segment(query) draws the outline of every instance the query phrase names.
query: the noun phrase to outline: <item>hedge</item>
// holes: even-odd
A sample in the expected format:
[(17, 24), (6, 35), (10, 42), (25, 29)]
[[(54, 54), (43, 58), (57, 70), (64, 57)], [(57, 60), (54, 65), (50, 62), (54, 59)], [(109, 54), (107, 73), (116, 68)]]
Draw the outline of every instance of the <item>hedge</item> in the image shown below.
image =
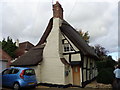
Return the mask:
[(112, 84), (113, 82), (114, 76), (113, 72), (113, 68), (103, 68), (105, 69), (101, 69), (98, 74), (97, 79), (96, 79), (98, 83), (108, 84)]

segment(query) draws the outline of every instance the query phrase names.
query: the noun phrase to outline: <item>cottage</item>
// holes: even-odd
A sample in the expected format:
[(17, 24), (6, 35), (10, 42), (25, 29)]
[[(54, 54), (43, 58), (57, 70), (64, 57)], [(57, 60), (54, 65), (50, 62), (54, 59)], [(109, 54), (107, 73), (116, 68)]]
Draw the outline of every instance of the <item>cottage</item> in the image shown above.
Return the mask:
[(97, 71), (95, 63), (96, 60), (98, 59), (96, 54), (92, 48), (86, 43), (78, 33), (68, 22), (63, 19), (63, 9), (59, 3), (60, 2), (55, 2), (57, 3), (53, 5), (53, 18), (51, 18), (45, 31), (38, 44), (27, 52), (27, 53), (23, 55), (14, 62), (13, 61), (12, 66), (16, 66), (29, 67), (34, 68), (37, 75), (37, 78), (38, 82), (43, 83), (55, 84), (60, 85), (66, 85), (71, 84), (75, 86), (79, 86), (83, 87), (97, 76)]
[(0, 48), (0, 72), (6, 68), (11, 66), (10, 65), (11, 63), (10, 62), (12, 59), (5, 51)]

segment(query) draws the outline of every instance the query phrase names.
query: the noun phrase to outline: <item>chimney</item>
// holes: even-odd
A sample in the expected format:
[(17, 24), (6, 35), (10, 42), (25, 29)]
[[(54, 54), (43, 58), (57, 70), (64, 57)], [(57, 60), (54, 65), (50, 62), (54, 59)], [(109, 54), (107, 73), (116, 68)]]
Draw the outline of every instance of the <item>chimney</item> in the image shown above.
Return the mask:
[(53, 5), (53, 18), (58, 18), (63, 19), (63, 9), (61, 5), (60, 5), (58, 1), (55, 2), (57, 3)]
[(19, 47), (19, 40), (17, 38), (16, 42), (16, 46)]

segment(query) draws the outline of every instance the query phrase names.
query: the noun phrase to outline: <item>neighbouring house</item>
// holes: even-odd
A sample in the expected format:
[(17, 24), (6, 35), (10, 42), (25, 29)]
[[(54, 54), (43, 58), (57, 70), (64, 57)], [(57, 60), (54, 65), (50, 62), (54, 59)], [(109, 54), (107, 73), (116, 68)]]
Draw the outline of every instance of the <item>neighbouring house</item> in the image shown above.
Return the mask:
[(28, 41), (20, 43), (19, 42), (17, 39), (16, 44), (17, 48), (18, 47), (16, 51), (15, 52), (16, 57), (19, 57), (27, 52), (33, 47), (34, 47), (34, 45)]
[(4, 70), (6, 68), (10, 67), (10, 63), (11, 65), (10, 61), (12, 60), (11, 56), (8, 55), (5, 51), (0, 48), (0, 71)]
[(53, 5), (53, 18), (51, 18), (45, 31), (38, 44), (23, 55), (14, 62), (13, 61), (12, 66), (29, 67), (34, 68), (36, 73), (38, 82), (43, 83), (55, 84), (60, 85), (66, 85), (71, 84), (75, 86), (79, 86), (83, 87), (97, 76), (97, 70), (95, 62), (99, 59), (98, 58), (95, 52), (82, 38), (78, 33), (68, 22), (63, 19), (63, 9), (59, 3), (60, 2), (55, 2), (57, 3)]

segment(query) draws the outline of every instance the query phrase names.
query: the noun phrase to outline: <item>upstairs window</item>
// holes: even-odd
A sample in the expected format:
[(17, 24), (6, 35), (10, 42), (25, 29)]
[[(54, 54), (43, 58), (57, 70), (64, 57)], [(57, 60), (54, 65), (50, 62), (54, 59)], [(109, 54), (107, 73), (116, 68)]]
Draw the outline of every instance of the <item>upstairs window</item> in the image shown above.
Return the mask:
[(65, 43), (64, 46), (64, 52), (67, 52), (74, 51), (72, 47), (71, 47), (69, 43)]

